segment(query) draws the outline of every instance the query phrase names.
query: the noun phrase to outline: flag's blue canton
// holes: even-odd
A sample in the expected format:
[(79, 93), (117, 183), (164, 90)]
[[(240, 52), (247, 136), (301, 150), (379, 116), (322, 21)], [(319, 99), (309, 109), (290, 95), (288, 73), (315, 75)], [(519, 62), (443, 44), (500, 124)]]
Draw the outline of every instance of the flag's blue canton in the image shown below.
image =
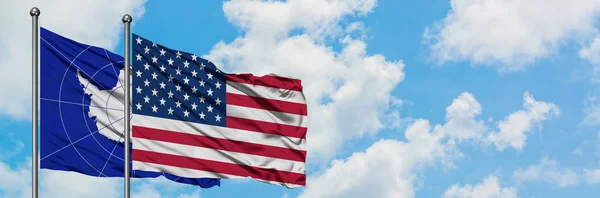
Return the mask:
[[(124, 144), (109, 139), (100, 133), (94, 118), (88, 116), (89, 108), (105, 108), (90, 105), (90, 96), (84, 93), (85, 86), (78, 81), (77, 73), (88, 79), (90, 83), (102, 90), (108, 90), (117, 85), (119, 74), (124, 66), (123, 57), (104, 49), (80, 43), (54, 33), (42, 27), (40, 31), (40, 156), (40, 168), (54, 170), (71, 171), (95, 177), (124, 177)], [(220, 179), (204, 178), (185, 178), (158, 172), (151, 172), (134, 170), (131, 176), (135, 178), (152, 178), (163, 176), (171, 180), (182, 183), (197, 185), (204, 188), (209, 188), (220, 184)]]
[(218, 69), (209, 61), (192, 54), (171, 49), (148, 40), (133, 33), (132, 50), (132, 108), (134, 114), (138, 114), (205, 124), (225, 126), (226, 106), (226, 74)]

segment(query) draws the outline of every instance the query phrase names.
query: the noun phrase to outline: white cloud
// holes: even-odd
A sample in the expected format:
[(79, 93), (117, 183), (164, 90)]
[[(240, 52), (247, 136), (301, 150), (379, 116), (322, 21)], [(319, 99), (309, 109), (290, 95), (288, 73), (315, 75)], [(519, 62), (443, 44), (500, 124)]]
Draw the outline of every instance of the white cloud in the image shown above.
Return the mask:
[[(418, 183), (417, 172), (429, 165), (441, 164), (447, 167), (453, 167), (455, 162), (463, 155), (458, 149), (458, 143), (469, 141), (478, 142), (484, 141), (484, 136), (487, 132), (488, 127), (484, 125), (482, 120), (477, 118), (482, 112), (481, 106), (471, 93), (465, 92), (453, 100), (451, 105), (446, 108), (446, 120), (444, 124), (431, 125), (428, 120), (417, 119), (406, 128), (405, 135), (406, 141), (384, 139), (375, 143), (364, 152), (357, 152), (344, 160), (335, 160), (323, 174), (309, 176), (307, 189), (299, 197), (414, 197), (415, 191), (415, 183)], [(538, 111), (538, 108), (527, 109), (534, 100), (525, 93), (525, 108), (529, 111)], [(459, 190), (457, 186), (455, 191), (461, 195), (459, 192), (483, 193), (488, 191), (465, 188)], [(483, 186), (493, 186), (493, 179), (485, 181)], [(506, 189), (497, 192), (512, 195), (512, 190)], [(336, 188), (328, 188), (330, 183), (336, 183)], [(521, 131), (523, 128), (510, 128)], [(451, 191), (450, 195), (454, 195)]]
[(486, 130), (486, 127), (482, 121), (475, 118), (480, 115), (482, 111), (481, 105), (477, 102), (472, 94), (465, 92), (455, 99), (453, 101), (451, 105), (446, 108), (446, 124), (444, 125), (445, 131), (448, 136), (459, 141), (481, 138), (482, 133)]
[(100, 178), (92, 177), (73, 172), (63, 172), (48, 170), (42, 170), (40, 177), (40, 186), (41, 188), (39, 192), (41, 197), (60, 198), (77, 198), (81, 197), (92, 198), (96, 198), (117, 197), (122, 196), (122, 180), (115, 178)]
[(31, 192), (31, 180), (29, 176), (31, 175), (31, 169), (30, 158), (28, 158), (26, 162), (18, 164), (21, 167), (12, 167), (0, 160), (0, 193), (0, 198), (22, 198), (31, 197), (30, 190)]
[(489, 176), (480, 183), (474, 185), (468, 184), (461, 187), (457, 184), (450, 186), (444, 194), (444, 198), (514, 198), (518, 197), (517, 193), (517, 189), (514, 187), (501, 187), (498, 180), (497, 176)]
[[(183, 184), (171, 181), (163, 177), (147, 179), (137, 179), (138, 185), (136, 189), (131, 194), (133, 198), (196, 198), (200, 198), (200, 191), (199, 187)], [(181, 193), (187, 191), (190, 193)], [(195, 189), (193, 190), (187, 190), (185, 189)]]
[(136, 198), (160, 198), (161, 196), (160, 192), (153, 187), (153, 186), (146, 184), (141, 184), (137, 192), (132, 193), (131, 197)]
[(524, 110), (517, 111), (512, 113), (503, 120), (499, 121), (497, 124), (500, 131), (491, 133), (485, 140), (487, 143), (491, 143), (496, 146), (497, 150), (502, 151), (508, 147), (512, 147), (518, 150), (522, 150), (525, 144), (527, 133), (531, 131), (532, 127), (539, 124), (543, 121), (559, 115), (560, 111), (558, 107), (551, 103), (535, 100), (532, 95), (527, 92), (523, 95)]
[[(376, 142), (364, 152), (357, 152), (344, 160), (336, 160), (331, 163), (331, 167), (321, 175), (308, 177), (307, 188), (299, 197), (413, 197), (415, 192), (414, 184), (418, 180), (415, 172), (426, 165), (433, 165), (441, 162), (449, 165), (460, 155), (455, 148), (453, 139), (447, 140), (447, 137), (456, 138), (464, 140), (472, 135), (456, 135), (455, 130), (462, 130), (469, 134), (478, 129), (480, 126), (471, 124), (482, 109), (479, 104), (470, 93), (465, 92), (458, 96), (447, 109), (446, 124), (432, 126), (428, 120), (417, 119), (407, 127), (405, 132), (406, 142), (386, 139)], [(331, 183), (336, 183), (336, 188), (332, 189), (327, 187)], [(464, 126), (459, 126), (458, 123), (469, 123)]]
[(62, 35), (81, 42), (110, 49), (114, 49), (117, 45), (122, 34), (121, 29), (123, 25), (121, 19), (124, 14), (129, 13), (134, 17), (134, 23), (143, 15), (145, 0), (106, 0), (100, 1), (52, 0), (44, 1), (38, 0), (21, 0), (17, 1), (4, 1), (0, 7), (0, 11), (5, 17), (0, 18), (0, 28), (11, 31), (0, 31), (0, 73), (9, 74), (4, 76), (0, 81), (0, 97), (4, 98), (0, 106), (0, 114), (7, 115), (17, 119), (28, 119), (31, 103), (31, 18), (28, 11), (34, 6), (41, 9), (40, 25)]
[(338, 0), (334, 1), (310, 0), (290, 0), (285, 2), (277, 1), (257, 1), (233, 0), (225, 3), (223, 7), (225, 14), (229, 21), (253, 34), (264, 38), (273, 37), (285, 38), (289, 31), (298, 28), (305, 30), (311, 37), (320, 38), (331, 36), (343, 29), (337, 23), (343, 18), (349, 15), (365, 15), (371, 12), (376, 6), (378, 0)]
[(200, 195), (200, 190), (198, 189), (188, 194), (181, 194), (176, 197), (178, 198), (201, 198)]
[(588, 96), (585, 100), (583, 110), (585, 117), (581, 124), (585, 126), (594, 126), (600, 124), (600, 96)]
[[(401, 60), (391, 61), (378, 54), (370, 55), (366, 53), (367, 44), (360, 38), (351, 37), (353, 31), (363, 31), (359, 23), (352, 23), (345, 27), (339, 22), (342, 18), (355, 15), (360, 16), (370, 13), (376, 5), (376, 0), (346, 0), (332, 1), (310, 0), (304, 1), (292, 0), (284, 2), (276, 1), (248, 1), (235, 0), (224, 3), (223, 9), (228, 20), (242, 29), (246, 33), (229, 43), (219, 42), (205, 57), (226, 70), (233, 72), (250, 72), (257, 75), (272, 73), (302, 79), (309, 110), (308, 130), (308, 158), (330, 158), (340, 148), (344, 140), (374, 133), (384, 127), (384, 113), (390, 108), (391, 92), (404, 78), (403, 64)], [(341, 51), (335, 51), (328, 45), (330, 40), (341, 45)]]
[[(406, 131), (406, 136), (409, 142), (402, 142), (394, 140), (383, 140), (379, 141), (374, 144), (364, 152), (358, 152), (349, 157), (345, 160), (335, 160), (324, 174), (314, 177), (309, 177), (307, 189), (298, 197), (309, 197), (313, 198), (324, 197), (413, 197), (415, 191), (413, 186), (417, 176), (413, 172), (421, 166), (429, 163), (444, 156), (444, 146), (439, 142), (442, 134), (431, 132), (431, 126), (427, 120), (416, 120)], [(336, 184), (335, 188), (329, 188), (332, 183)]]
[(547, 182), (553, 184), (558, 187), (563, 187), (572, 186), (578, 184), (579, 180), (578, 176), (575, 172), (570, 169), (561, 170), (561, 168), (557, 166), (557, 162), (555, 160), (551, 160), (547, 158), (543, 158), (540, 164), (528, 166), (526, 169), (520, 168), (513, 173), (513, 178), (517, 183), (521, 184), (527, 182), (536, 181), (540, 181)]
[(598, 35), (588, 46), (580, 50), (579, 53), (580, 57), (587, 60), (592, 64), (595, 66), (594, 71), (599, 73), (600, 69), (600, 35)]
[(445, 18), (426, 29), (424, 37), (431, 45), (432, 57), (442, 63), (453, 61), (468, 61), (474, 64), (489, 65), (496, 65), (499, 71), (512, 71), (524, 69), (526, 65), (536, 60), (556, 53), (561, 45), (573, 40), (577, 41), (591, 39), (595, 32), (594, 23), (600, 15), (600, 0), (583, 0), (575, 1), (553, 0), (528, 0), (524, 1), (506, 0), (451, 0), (451, 9)]
[[(582, 178), (589, 184), (596, 184), (600, 183), (600, 169), (591, 169), (593, 170), (588, 169), (584, 169), (583, 172)], [(597, 155), (595, 156), (599, 156), (600, 154), (600, 132), (598, 132), (596, 137), (594, 147), (594, 151), (593, 153)], [(587, 140), (583, 143), (581, 144), (586, 145), (587, 144)]]
[[(112, 178), (96, 178), (72, 172), (56, 171), (51, 171), (42, 169), (39, 175), (39, 194), (41, 197), (58, 198), (72, 198), (85, 197), (94, 198), (117, 197), (122, 194), (121, 186), (122, 182), (118, 179)], [(0, 197), (12, 198), (27, 197), (31, 197), (31, 158), (27, 158), (27, 160), (17, 165), (17, 167), (11, 166), (2, 161), (0, 161), (0, 187)]]
[(585, 181), (589, 184), (596, 184), (600, 183), (600, 169), (594, 169), (592, 170), (588, 169), (584, 169), (583, 178), (584, 176)]

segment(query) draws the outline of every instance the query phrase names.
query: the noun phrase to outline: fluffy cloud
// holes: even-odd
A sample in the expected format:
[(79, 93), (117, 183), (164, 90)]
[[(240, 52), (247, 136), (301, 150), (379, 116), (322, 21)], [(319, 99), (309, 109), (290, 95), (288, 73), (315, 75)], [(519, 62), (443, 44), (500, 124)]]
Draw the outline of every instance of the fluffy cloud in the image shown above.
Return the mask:
[[(582, 174), (581, 176), (584, 181), (589, 184), (596, 184), (600, 183), (600, 169), (584, 169)], [(597, 156), (600, 155), (600, 132), (598, 132), (596, 136), (596, 139), (593, 140), (594, 144), (592, 145), (586, 145), (588, 144), (588, 140), (584, 141), (584, 143), (582, 143), (582, 146), (587, 146), (592, 147), (593, 151), (589, 153), (593, 153)]]
[(586, 47), (580, 50), (579, 53), (580, 57), (587, 60), (595, 66), (594, 72), (598, 72), (600, 69), (600, 35), (599, 35)]
[[(299, 196), (300, 198), (307, 197), (315, 198), (320, 197), (413, 197), (415, 191), (413, 186), (417, 176), (412, 172), (423, 165), (431, 163), (435, 160), (445, 156), (444, 146), (439, 140), (444, 136), (439, 132), (431, 131), (431, 126), (427, 120), (418, 120), (406, 129), (407, 142), (403, 142), (394, 140), (383, 140), (379, 141), (374, 144), (364, 152), (358, 152), (344, 160), (335, 160), (324, 174), (314, 177), (309, 177), (308, 188)], [(332, 183), (336, 184), (336, 188), (329, 188)]]
[(110, 0), (96, 1), (60, 0), (43, 1), (39, 0), (21, 0), (19, 1), (4, 1), (0, 7), (0, 11), (5, 17), (0, 18), (0, 26), (7, 31), (0, 31), (0, 73), (9, 74), (4, 76), (0, 81), (0, 97), (4, 98), (0, 106), (0, 114), (7, 115), (17, 119), (24, 119), (30, 115), (31, 93), (31, 19), (28, 11), (34, 6), (41, 9), (40, 25), (64, 36), (86, 43), (114, 50), (122, 33), (121, 29), (123, 25), (121, 19), (124, 14), (129, 13), (134, 17), (134, 21), (142, 16), (146, 0)]
[[(388, 111), (392, 100), (391, 92), (404, 78), (403, 63), (399, 60), (391, 61), (378, 54), (371, 55), (366, 52), (367, 44), (360, 38), (351, 38), (352, 32), (361, 30), (360, 22), (345, 26), (339, 23), (342, 18), (353, 15), (360, 16), (370, 13), (376, 5), (376, 0), (344, 0), (332, 1), (310, 0), (301, 1), (293, 0), (284, 2), (276, 1), (250, 1), (235, 0), (224, 3), (223, 9), (228, 20), (242, 29), (246, 34), (229, 43), (219, 42), (205, 57), (231, 72), (249, 72), (259, 75), (270, 73), (302, 79), (309, 110), (308, 131), (308, 148), (309, 158), (330, 158), (341, 147), (344, 140), (375, 132), (384, 127), (385, 119), (384, 113)], [(336, 52), (329, 44), (340, 44), (342, 49)]]
[(477, 120), (476, 117), (481, 114), (482, 110), (481, 105), (477, 102), (472, 94), (465, 92), (455, 99), (453, 101), (451, 105), (446, 108), (446, 122), (447, 122), (444, 126), (444, 130), (449, 137), (460, 141), (472, 139), (477, 139), (481, 138), (482, 133), (486, 130), (486, 126), (484, 124), (481, 120)]
[(499, 120), (496, 124), (496, 129), (492, 131), (491, 126), (486, 126), (482, 120), (476, 118), (482, 113), (482, 109), (480, 105), (470, 93), (464, 93), (457, 97), (450, 106), (446, 108), (446, 123), (443, 129), (450, 138), (457, 141), (472, 140), (479, 142), (485, 145), (494, 145), (498, 151), (502, 151), (509, 147), (518, 150), (522, 150), (525, 145), (527, 134), (531, 132), (534, 126), (540, 126), (540, 123), (551, 118), (558, 116), (560, 112), (559, 108), (553, 103), (538, 101), (529, 93), (525, 92), (523, 96), (523, 105), (524, 109), (513, 112), (507, 116), (503, 120)]
[(554, 104), (535, 100), (532, 95), (526, 92), (523, 97), (524, 105), (524, 110), (517, 111), (512, 113), (503, 120), (497, 123), (499, 131), (491, 134), (487, 137), (486, 142), (496, 145), (497, 150), (502, 151), (508, 147), (512, 147), (518, 150), (522, 150), (525, 144), (527, 133), (530, 132), (533, 126), (553, 117), (557, 117), (560, 113), (559, 109)]
[(584, 169), (584, 170), (583, 176), (585, 180), (588, 184), (595, 184), (600, 183), (600, 169), (594, 169), (592, 170), (588, 169)]
[(482, 181), (482, 182), (475, 185), (468, 184), (461, 187), (457, 184), (454, 185), (448, 188), (444, 194), (444, 198), (517, 198), (517, 189), (514, 187), (501, 187), (498, 180), (497, 176), (489, 176)]
[[(440, 164), (451, 168), (462, 155), (459, 150), (459, 143), (468, 141), (479, 142), (485, 141), (484, 137), (488, 129), (478, 117), (482, 111), (481, 105), (477, 101), (472, 94), (465, 92), (458, 96), (446, 109), (446, 119), (444, 124), (431, 125), (428, 120), (418, 119), (409, 125), (405, 132), (406, 141), (384, 139), (373, 144), (365, 152), (357, 152), (344, 160), (335, 160), (323, 174), (309, 176), (307, 189), (299, 197), (414, 197), (415, 192), (414, 185), (418, 181), (417, 172), (428, 166)], [(482, 185), (449, 188), (448, 197), (483, 196), (495, 192), (501, 195), (516, 195), (516, 191), (511, 189), (487, 189), (498, 185), (493, 178), (487, 178)], [(526, 93), (525, 104), (532, 104), (535, 100)], [(529, 105), (525, 105), (526, 111), (532, 111)], [(510, 128), (523, 131), (521, 126)], [(335, 189), (328, 186), (332, 183), (336, 183)], [(524, 111), (515, 111), (512, 115)], [(509, 122), (508, 119), (500, 122)]]
[(4, 162), (0, 161), (0, 175), (3, 175), (0, 178), (0, 190), (2, 193), (0, 197), (5, 198), (20, 198), (31, 197), (30, 190), (31, 192), (31, 180), (28, 176), (30, 175), (31, 167), (30, 159), (26, 159), (28, 160), (21, 164), (18, 164), (21, 166), (16, 168), (10, 166)]
[[(41, 170), (39, 177), (39, 194), (45, 197), (56, 198), (60, 197), (63, 198), (70, 197), (74, 198), (81, 197), (97, 198), (112, 197), (117, 197), (122, 195), (121, 187), (122, 180), (111, 178), (95, 178), (72, 172), (53, 171)], [(28, 158), (25, 162), (19, 163), (17, 167), (12, 167), (5, 163), (0, 161), (0, 187), (0, 197), (12, 198), (27, 197), (31, 197), (31, 158)]]
[(585, 99), (584, 104), (583, 111), (585, 116), (584, 119), (581, 124), (585, 126), (594, 126), (600, 124), (600, 96), (589, 96)]
[(40, 188), (39, 193), (44, 197), (57, 198), (70, 197), (74, 198), (83, 197), (96, 198), (117, 197), (122, 196), (122, 180), (115, 178), (96, 178), (72, 172), (62, 172), (46, 170), (43, 170), (40, 175)]
[(541, 181), (550, 183), (555, 185), (559, 187), (563, 187), (572, 186), (578, 184), (579, 178), (577, 174), (573, 171), (569, 169), (560, 170), (558, 166), (556, 161), (547, 158), (543, 158), (540, 164), (528, 166), (526, 169), (520, 168), (513, 173), (513, 178), (517, 183), (521, 184), (526, 182), (537, 181)]
[[(394, 140), (381, 140), (375, 143), (364, 152), (358, 152), (344, 160), (335, 160), (324, 174), (316, 176), (309, 177), (308, 188), (298, 197), (414, 197), (414, 184), (418, 178), (414, 172), (427, 165), (442, 161), (449, 165), (457, 155), (453, 140), (446, 137), (465, 140), (481, 128), (474, 119), (481, 111), (480, 105), (470, 93), (461, 93), (447, 109), (446, 124), (432, 126), (428, 120), (417, 119), (407, 127), (405, 132), (406, 142)], [(337, 183), (335, 190), (328, 188), (326, 184)], [(456, 134), (457, 129), (465, 130), (465, 134)], [(347, 175), (354, 175), (348, 179)], [(461, 126), (460, 123), (468, 123)]]
[[(149, 179), (141, 179), (137, 181), (137, 188), (132, 191), (132, 197), (137, 198), (162, 198), (160, 197), (169, 198), (200, 198), (200, 189), (197, 187), (188, 185), (184, 185), (169, 180), (162, 177), (157, 178)], [(196, 189), (194, 190), (187, 190), (185, 189)], [(186, 191), (190, 193), (181, 193)]]
[(505, 0), (451, 0), (451, 10), (445, 18), (426, 29), (424, 37), (431, 45), (432, 57), (442, 63), (450, 61), (469, 61), (474, 64), (491, 65), (498, 65), (497, 69), (501, 71), (512, 71), (524, 69), (527, 64), (557, 52), (560, 45), (577, 38), (583, 40), (592, 39), (595, 32), (594, 23), (600, 15), (600, 0), (585, 0), (575, 1), (553, 0), (529, 0), (525, 1)]
[(377, 0), (338, 0), (334, 1), (308, 0), (292, 0), (284, 2), (280, 1), (258, 1), (232, 0), (224, 4), (223, 9), (229, 21), (242, 28), (251, 32), (261, 34), (269, 34), (263, 36), (271, 36), (286, 37), (290, 30), (297, 28), (303, 29), (313, 37), (322, 38), (339, 32), (341, 27), (337, 25), (340, 20), (348, 15), (364, 15), (370, 13), (376, 6)]

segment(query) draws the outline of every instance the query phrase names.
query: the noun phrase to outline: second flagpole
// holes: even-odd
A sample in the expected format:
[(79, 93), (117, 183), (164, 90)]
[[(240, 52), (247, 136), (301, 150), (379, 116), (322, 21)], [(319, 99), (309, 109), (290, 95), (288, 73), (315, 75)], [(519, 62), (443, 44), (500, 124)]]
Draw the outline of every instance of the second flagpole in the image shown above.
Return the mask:
[(130, 91), (130, 29), (132, 18), (129, 14), (123, 16), (122, 20), (124, 24), (124, 61), (125, 83), (124, 90), (125, 88), (124, 117), (124, 130), (125, 128), (124, 137), (124, 160), (125, 164), (124, 169), (124, 198), (130, 198), (130, 171), (131, 173), (130, 164), (131, 159), (130, 134), (131, 129), (130, 122), (130, 96), (131, 98)]

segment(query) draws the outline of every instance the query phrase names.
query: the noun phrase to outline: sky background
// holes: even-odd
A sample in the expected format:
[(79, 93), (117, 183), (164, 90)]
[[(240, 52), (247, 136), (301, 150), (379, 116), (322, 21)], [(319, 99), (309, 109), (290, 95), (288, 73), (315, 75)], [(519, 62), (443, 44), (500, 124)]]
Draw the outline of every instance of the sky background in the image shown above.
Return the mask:
[[(227, 72), (276, 73), (302, 79), (309, 107), (307, 188), (288, 189), (247, 179), (223, 180), (220, 187), (201, 189), (160, 179), (132, 180), (133, 197), (455, 197), (596, 197), (600, 192), (600, 90), (598, 86), (600, 63), (600, 0), (563, 1), (559, 0), (439, 0), (405, 1), (382, 0), (196, 1), (95, 0), (84, 3), (74, 0), (35, 1), (31, 0), (10, 1), (2, 0), (0, 8), (0, 73), (4, 75), (0, 80), (0, 197), (26, 197), (30, 196), (31, 116), (30, 19), (28, 12), (33, 5), (41, 8), (40, 25), (57, 33), (81, 42), (106, 48), (123, 55), (121, 18), (126, 12), (134, 16), (132, 32), (174, 49), (202, 55)], [(74, 173), (42, 170), (40, 177), (40, 197), (122, 197), (122, 180), (87, 177)]]

